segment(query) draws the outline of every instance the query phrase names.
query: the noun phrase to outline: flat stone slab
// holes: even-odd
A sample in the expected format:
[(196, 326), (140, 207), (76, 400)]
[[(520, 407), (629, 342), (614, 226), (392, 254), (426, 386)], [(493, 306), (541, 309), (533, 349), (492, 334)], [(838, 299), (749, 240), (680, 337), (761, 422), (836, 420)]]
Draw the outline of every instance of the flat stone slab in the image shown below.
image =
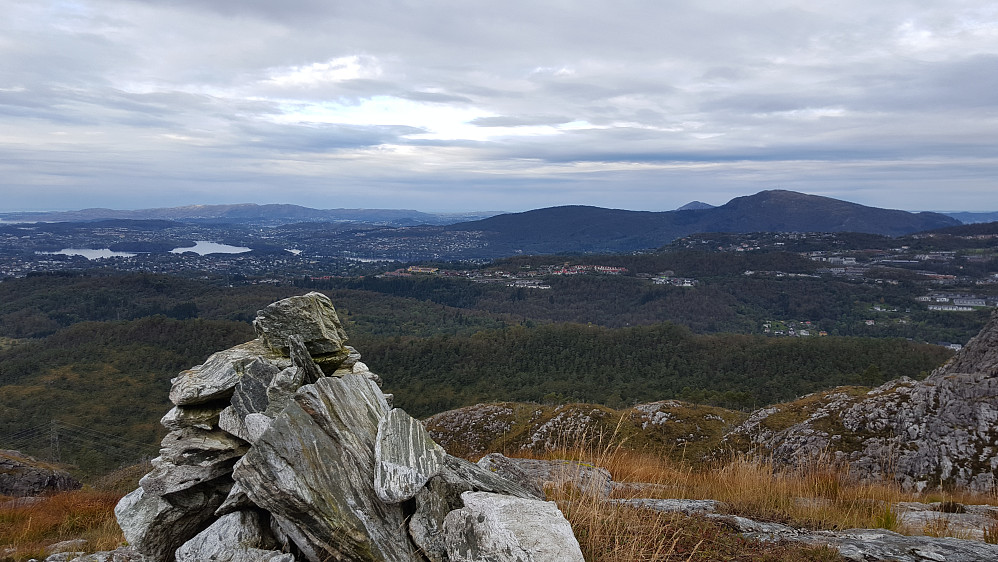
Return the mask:
[(199, 404), (219, 400), (229, 400), (242, 376), (243, 369), (250, 363), (261, 358), (272, 358), (275, 366), (281, 369), (289, 365), (290, 360), (278, 361), (279, 357), (272, 357), (274, 353), (258, 340), (254, 340), (211, 355), (203, 364), (181, 372), (174, 380), (170, 393), (170, 399), (175, 405), (184, 406)]

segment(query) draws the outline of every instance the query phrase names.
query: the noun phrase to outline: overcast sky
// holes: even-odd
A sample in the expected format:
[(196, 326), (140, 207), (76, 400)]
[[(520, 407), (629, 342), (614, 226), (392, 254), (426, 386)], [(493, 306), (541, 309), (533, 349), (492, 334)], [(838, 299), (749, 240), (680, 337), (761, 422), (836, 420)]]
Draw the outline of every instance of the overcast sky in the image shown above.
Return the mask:
[(695, 199), (717, 205), (765, 189), (789, 189), (877, 206), (915, 210), (998, 211), (998, 4), (991, 0), (679, 1), (651, 0), (416, 0), (392, 2), (375, 0), (0, 0), (0, 211), (108, 207), (121, 209), (220, 203), (292, 203), (321, 208), (409, 208), (423, 210), (522, 210), (568, 203), (628, 209), (669, 210)]

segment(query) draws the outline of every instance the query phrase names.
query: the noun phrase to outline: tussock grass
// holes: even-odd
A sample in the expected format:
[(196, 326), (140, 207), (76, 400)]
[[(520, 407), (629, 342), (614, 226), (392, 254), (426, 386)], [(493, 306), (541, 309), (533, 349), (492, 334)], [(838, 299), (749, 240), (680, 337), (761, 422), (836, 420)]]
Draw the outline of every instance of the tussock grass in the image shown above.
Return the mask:
[(85, 489), (55, 494), (40, 498), (36, 501), (2, 497), (0, 501), (0, 560), (24, 561), (32, 558), (43, 559), (47, 556), (46, 547), (57, 542), (84, 538), (88, 543), (80, 550), (90, 552), (116, 549), (124, 540), (113, 513), (113, 508), (122, 496), (117, 493)]
[[(785, 467), (770, 461), (741, 457), (709, 465), (696, 465), (626, 448), (614, 439), (604, 440), (598, 436), (587, 445), (561, 448), (533, 457), (569, 459), (608, 469), (615, 482), (636, 483), (614, 489), (613, 498), (641, 498), (713, 499), (725, 502), (727, 513), (809, 529), (881, 528), (918, 535), (929, 530), (934, 536), (961, 536), (941, 525), (928, 530), (903, 528), (896, 504), (902, 501), (980, 503), (996, 504), (994, 496), (962, 492), (908, 494), (892, 481), (864, 482), (850, 476), (847, 466), (839, 465), (822, 456), (800, 467)], [(787, 543), (767, 543), (746, 539), (706, 518), (653, 512), (609, 502), (594, 493), (584, 494), (570, 488), (548, 490), (550, 499), (556, 500), (575, 530), (587, 560), (611, 562), (691, 560), (840, 560), (838, 554), (829, 548)], [(997, 524), (985, 534), (986, 540), (998, 540)]]

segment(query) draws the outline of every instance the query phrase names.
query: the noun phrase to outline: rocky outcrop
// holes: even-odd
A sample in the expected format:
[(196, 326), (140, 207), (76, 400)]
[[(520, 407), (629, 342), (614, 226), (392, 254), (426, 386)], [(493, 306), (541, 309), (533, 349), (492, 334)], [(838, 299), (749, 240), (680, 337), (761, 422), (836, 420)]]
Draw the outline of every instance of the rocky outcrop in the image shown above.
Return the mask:
[(787, 541), (828, 546), (837, 550), (845, 560), (860, 562), (981, 562), (987, 560), (998, 560), (998, 546), (984, 542), (946, 537), (916, 536), (907, 536), (884, 529), (850, 529), (838, 531), (816, 531), (792, 527), (784, 524), (758, 521), (739, 516), (715, 513), (722, 505), (712, 500), (644, 499), (617, 500), (617, 502), (634, 507), (669, 513), (697, 514), (728, 527), (748, 538), (766, 541)]
[(121, 499), (115, 511), (127, 542), (149, 561), (212, 560), (234, 562), (269, 561), (431, 562), (504, 560), (569, 561), (583, 560), (569, 525), (554, 504), (541, 501), (533, 491), (470, 462), (448, 455), (414, 419), (391, 405), (391, 396), (380, 392), (379, 381), (350, 346), (330, 300), (318, 292), (277, 302), (260, 311), (254, 324), (258, 339), (212, 355), (201, 365), (181, 373), (173, 382), (170, 397), (175, 406), (161, 421), (169, 431), (151, 472), (141, 479), (139, 488)]
[(791, 403), (774, 406), (757, 412), (726, 436), (726, 442), (733, 448), (772, 456), (776, 460), (790, 464), (806, 463), (823, 456), (825, 461), (848, 464), (852, 475), (869, 479), (893, 477), (907, 488), (918, 490), (936, 487), (962, 487), (981, 492), (994, 491), (998, 485), (998, 314), (997, 310), (985, 328), (948, 362), (920, 382), (905, 378), (889, 382), (870, 391), (844, 388), (808, 396)]
[(80, 489), (81, 483), (64, 471), (16, 451), (8, 450), (0, 450), (0, 496), (25, 497), (60, 491)]
[(746, 414), (721, 408), (672, 400), (664, 400), (619, 410), (592, 404), (566, 404), (557, 406), (521, 403), (480, 404), (437, 414), (426, 420), (426, 427), (432, 437), (450, 453), (464, 456), (477, 457), (495, 451), (541, 454), (578, 447), (609, 448), (626, 443), (626, 447), (661, 454), (677, 460), (703, 456), (717, 448), (725, 431), (746, 418)]

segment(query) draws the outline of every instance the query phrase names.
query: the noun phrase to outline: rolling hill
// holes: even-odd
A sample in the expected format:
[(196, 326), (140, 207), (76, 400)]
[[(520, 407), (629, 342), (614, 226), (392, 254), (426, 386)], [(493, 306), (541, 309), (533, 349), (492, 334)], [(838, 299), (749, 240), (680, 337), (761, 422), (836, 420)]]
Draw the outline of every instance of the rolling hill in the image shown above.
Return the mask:
[(492, 248), (502, 253), (609, 252), (624, 252), (661, 246), (675, 239), (695, 233), (710, 232), (742, 233), (749, 232), (856, 232), (896, 236), (927, 230), (961, 225), (958, 220), (941, 214), (928, 212), (916, 213), (870, 207), (835, 199), (782, 190), (772, 190), (733, 199), (726, 204), (718, 207), (659, 212), (617, 210), (585, 206), (563, 206), (495, 216), (445, 227), (448, 231), (481, 231), (487, 234)]

